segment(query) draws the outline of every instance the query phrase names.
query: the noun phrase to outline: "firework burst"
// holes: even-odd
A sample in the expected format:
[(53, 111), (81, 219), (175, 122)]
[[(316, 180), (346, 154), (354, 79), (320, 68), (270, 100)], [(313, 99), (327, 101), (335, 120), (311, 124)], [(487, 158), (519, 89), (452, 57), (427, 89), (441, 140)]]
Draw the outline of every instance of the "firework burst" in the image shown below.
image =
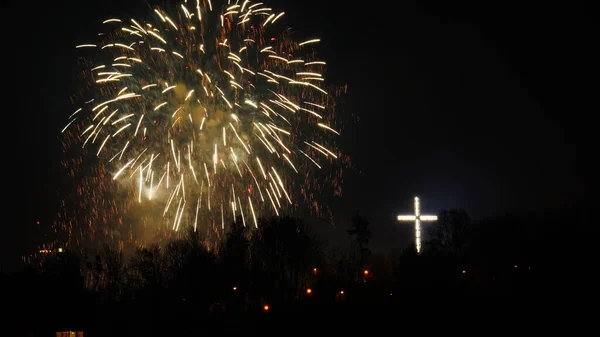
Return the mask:
[(79, 196), (95, 199), (95, 206), (103, 210), (91, 210), (97, 222), (107, 221), (111, 214), (122, 212), (110, 196), (121, 192), (129, 205), (150, 204), (142, 210), (153, 218), (161, 215), (169, 230), (176, 231), (185, 226), (198, 227), (199, 223), (211, 223), (213, 228), (224, 228), (226, 223), (239, 218), (244, 225), (257, 226), (257, 217), (268, 214), (279, 215), (305, 203), (318, 210), (317, 188), (322, 187), (314, 178), (341, 155), (334, 144), (340, 130), (334, 124), (333, 111), (340, 88), (329, 91), (324, 81), (325, 62), (318, 57), (315, 48), (321, 41), (317, 38), (295, 41), (289, 29), (282, 29), (283, 12), (274, 12), (261, 3), (246, 1), (189, 0), (170, 11), (156, 7), (146, 20), (115, 18), (105, 20), (97, 40), (76, 46), (82, 54), (84, 69), (81, 74), (87, 85), (80, 87), (76, 93), (78, 108), (69, 118), (64, 129), (66, 147), (76, 147), (95, 158), (80, 158), (69, 163), (72, 168), (95, 164), (95, 176), (85, 178), (84, 187)]

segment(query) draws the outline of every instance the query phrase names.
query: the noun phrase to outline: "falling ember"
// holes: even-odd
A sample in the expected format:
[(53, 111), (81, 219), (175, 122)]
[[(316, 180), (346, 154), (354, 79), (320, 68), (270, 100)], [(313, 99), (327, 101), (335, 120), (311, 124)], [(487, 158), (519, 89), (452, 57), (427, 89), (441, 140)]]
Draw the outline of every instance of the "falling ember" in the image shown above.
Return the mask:
[[(142, 19), (111, 18), (103, 21), (103, 34), (77, 45), (78, 52), (86, 59), (84, 72), (89, 83), (76, 92), (77, 110), (70, 115), (63, 130), (65, 148), (79, 148), (81, 158), (72, 161), (73, 170), (96, 165), (97, 177), (82, 180), (81, 192), (94, 200), (85, 200), (95, 207), (110, 207), (111, 212), (90, 211), (98, 217), (89, 223), (106, 223), (111, 216), (121, 217), (126, 210), (139, 203), (151, 218), (155, 208), (162, 214), (169, 229), (175, 231), (184, 226), (197, 230), (210, 222), (219, 231), (239, 216), (245, 227), (247, 221), (257, 227), (259, 216), (284, 214), (301, 205), (316, 205), (315, 196), (326, 186), (316, 178), (329, 176), (325, 181), (337, 185), (337, 170), (329, 170), (327, 164), (336, 162), (340, 155), (335, 143), (341, 129), (334, 114), (336, 99), (342, 91), (327, 86), (324, 77), (326, 63), (314, 53), (322, 41), (317, 38), (296, 42), (283, 22), (283, 13), (275, 12), (262, 3), (245, 1), (233, 11), (227, 1), (187, 1), (168, 10), (157, 6)], [(118, 194), (135, 201), (120, 208), (105, 197)], [(97, 158), (86, 163), (88, 150)], [(103, 194), (92, 189), (102, 183)]]

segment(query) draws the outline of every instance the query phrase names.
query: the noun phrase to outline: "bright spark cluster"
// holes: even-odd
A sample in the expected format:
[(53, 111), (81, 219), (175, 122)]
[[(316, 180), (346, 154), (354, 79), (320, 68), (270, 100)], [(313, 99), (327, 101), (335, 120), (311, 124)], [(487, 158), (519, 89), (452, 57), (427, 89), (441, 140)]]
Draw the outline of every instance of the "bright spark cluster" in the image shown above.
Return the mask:
[(317, 201), (310, 187), (319, 186), (306, 182), (316, 171), (339, 157), (334, 140), (340, 133), (332, 113), (336, 92), (328, 93), (323, 74), (326, 63), (313, 51), (320, 41), (317, 37), (295, 42), (288, 31), (280, 26), (284, 13), (275, 11), (260, 2), (189, 0), (171, 12), (156, 7), (147, 20), (112, 18), (105, 20), (95, 42), (87, 42), (76, 46), (88, 68), (81, 74), (90, 85), (79, 90), (80, 106), (70, 116), (62, 132), (86, 151), (95, 155), (105, 174), (129, 190), (128, 197), (135, 203), (150, 202), (168, 222), (170, 229), (176, 231), (184, 225), (196, 226), (208, 219), (222, 229), (231, 220), (241, 218), (244, 225), (258, 226), (256, 218), (267, 211), (276, 215), (297, 204), (300, 195), (311, 204)]

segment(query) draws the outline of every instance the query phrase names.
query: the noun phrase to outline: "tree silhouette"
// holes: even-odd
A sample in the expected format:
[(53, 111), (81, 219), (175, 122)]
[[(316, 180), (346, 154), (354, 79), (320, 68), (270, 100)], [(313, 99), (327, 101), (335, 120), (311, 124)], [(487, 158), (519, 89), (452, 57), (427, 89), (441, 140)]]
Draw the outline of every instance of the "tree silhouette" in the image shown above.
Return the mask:
[(467, 213), (463, 210), (455, 209), (449, 210), (441, 210), (438, 214), (438, 219), (428, 230), (431, 239), (427, 244), (435, 253), (439, 253), (460, 260), (466, 252), (468, 247), (470, 235), (474, 231), (473, 222)]
[(367, 246), (369, 241), (371, 237), (370, 224), (368, 220), (364, 217), (360, 215), (361, 214), (357, 211), (353, 213), (351, 220), (351, 229), (347, 230), (348, 234), (355, 237), (354, 241), (355, 241), (358, 246), (359, 254), (359, 264), (358, 268), (363, 268), (366, 264), (366, 260), (370, 252), (369, 248)]
[(224, 266), (224, 271), (226, 278), (232, 286), (239, 286), (248, 284), (248, 267), (250, 252), (250, 232), (249, 228), (242, 225), (241, 219), (239, 221), (232, 223), (220, 250), (220, 255), (222, 263)]
[(126, 278), (126, 262), (123, 256), (122, 250), (109, 244), (104, 244), (95, 255), (94, 261), (85, 263), (85, 270), (88, 286), (105, 300), (117, 300), (121, 295)]
[(254, 290), (266, 295), (272, 301), (277, 301), (281, 303), (294, 303), (306, 287), (307, 276), (311, 273), (314, 266), (319, 264), (320, 255), (319, 244), (310, 231), (310, 227), (298, 220), (290, 217), (282, 218), (273, 218), (269, 221), (261, 220), (259, 226), (259, 230), (254, 232), (252, 239), (252, 261), (253, 279), (256, 283)]
[(138, 247), (129, 264), (129, 285), (131, 290), (141, 297), (150, 297), (158, 295), (158, 293), (165, 285), (165, 270), (163, 258), (161, 254), (162, 250), (158, 245), (154, 244), (147, 247)]
[(190, 229), (183, 238), (171, 241), (166, 246), (164, 252), (164, 262), (167, 279), (167, 291), (171, 300), (176, 303), (190, 302), (195, 303), (200, 310), (207, 308), (218, 299), (223, 290), (223, 286), (220, 281), (216, 263), (216, 257), (214, 252), (208, 251), (204, 243), (203, 237), (198, 233)]
[(333, 249), (329, 251), (325, 267), (327, 271), (320, 271), (321, 274), (325, 273), (328, 278), (328, 282), (340, 290), (344, 289), (348, 289), (348, 286), (354, 277), (355, 271), (349, 263), (349, 254), (345, 251), (337, 249)]
[[(565, 255), (561, 239), (573, 240), (560, 229), (571, 219), (569, 212), (561, 218), (530, 214), (511, 214), (475, 222), (463, 210), (441, 210), (438, 221), (429, 226), (431, 240), (424, 242), (426, 249), (418, 255), (414, 243), (398, 256), (367, 255), (371, 233), (368, 221), (357, 212), (352, 217), (352, 227), (348, 231), (361, 253), (360, 262), (370, 270), (365, 278), (347, 249), (325, 251), (312, 234), (311, 227), (292, 217), (259, 219), (259, 228), (245, 227), (239, 220), (229, 226), (220, 245), (209, 245), (207, 238), (193, 231), (176, 233), (174, 238), (161, 245), (140, 246), (127, 262), (121, 250), (107, 245), (92, 253), (90, 262), (82, 265), (79, 261), (88, 261), (84, 251), (43, 254), (20, 276), (11, 276), (10, 288), (19, 287), (21, 295), (9, 289), (6, 293), (33, 308), (57, 305), (61, 310), (33, 310), (31, 321), (40, 326), (71, 326), (72, 322), (84, 322), (95, 335), (152, 335), (195, 334), (206, 331), (264, 326), (269, 319), (278, 319), (284, 312), (294, 312), (294, 318), (315, 325), (315, 318), (331, 316), (318, 314), (308, 318), (304, 313), (315, 312), (319, 308), (366, 309), (393, 302), (412, 310), (414, 304), (430, 305), (431, 301), (447, 300), (454, 304), (455, 295), (489, 295), (544, 295), (577, 281), (581, 287), (583, 262)], [(82, 273), (87, 270), (90, 282), (83, 282)], [(268, 313), (262, 310), (264, 304), (272, 306)], [(583, 291), (569, 286), (569, 292)], [(310, 296), (305, 292), (309, 286), (312, 291)]]
[(240, 217), (236, 222), (232, 223), (224, 241), (221, 244), (219, 251), (220, 265), (225, 288), (230, 289), (229, 296), (225, 296), (228, 300), (230, 310), (241, 310), (247, 306), (247, 298), (251, 283), (250, 272), (250, 248), (251, 228), (243, 226), (243, 223)]
[(113, 248), (106, 244), (102, 249), (101, 254), (103, 265), (103, 283), (109, 299), (114, 300), (118, 299), (121, 294), (122, 288), (125, 282), (126, 272), (126, 268), (122, 250), (118, 248)]

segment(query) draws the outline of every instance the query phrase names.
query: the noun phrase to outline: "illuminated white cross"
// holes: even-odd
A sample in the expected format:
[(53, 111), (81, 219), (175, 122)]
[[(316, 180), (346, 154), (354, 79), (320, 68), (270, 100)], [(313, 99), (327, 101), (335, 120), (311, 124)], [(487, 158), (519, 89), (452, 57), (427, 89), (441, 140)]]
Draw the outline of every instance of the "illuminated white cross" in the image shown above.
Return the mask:
[(420, 253), (421, 249), (421, 234), (420, 221), (436, 221), (438, 216), (432, 215), (420, 215), (420, 205), (419, 198), (415, 196), (414, 201), (414, 205), (415, 215), (398, 215), (398, 221), (415, 221), (415, 242), (417, 253)]

